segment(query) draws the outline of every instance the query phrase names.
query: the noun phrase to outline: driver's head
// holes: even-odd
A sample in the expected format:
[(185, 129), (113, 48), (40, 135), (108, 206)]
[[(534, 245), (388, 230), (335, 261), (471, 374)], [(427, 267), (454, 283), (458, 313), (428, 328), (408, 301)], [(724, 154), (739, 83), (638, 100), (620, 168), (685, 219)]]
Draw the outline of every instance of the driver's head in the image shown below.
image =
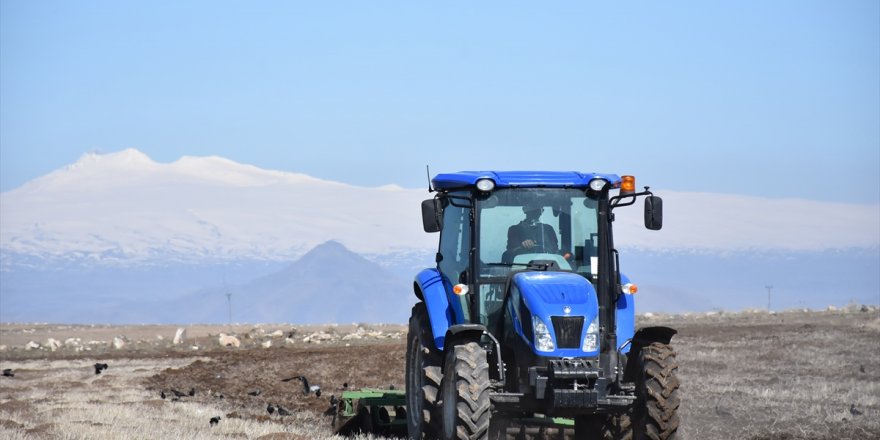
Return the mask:
[(525, 214), (527, 218), (536, 218), (540, 216), (543, 211), (543, 208), (539, 206), (534, 206), (528, 205), (530, 206), (523, 206), (522, 209)]

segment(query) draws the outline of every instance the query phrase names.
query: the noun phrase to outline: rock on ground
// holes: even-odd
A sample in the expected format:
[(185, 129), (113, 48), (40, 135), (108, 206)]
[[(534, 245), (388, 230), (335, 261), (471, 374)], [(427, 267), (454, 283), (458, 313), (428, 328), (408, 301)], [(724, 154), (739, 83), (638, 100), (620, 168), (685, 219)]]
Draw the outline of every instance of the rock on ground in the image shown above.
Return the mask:
[(174, 345), (178, 345), (184, 343), (186, 339), (186, 329), (184, 328), (178, 328), (176, 332), (174, 337), (173, 342)]

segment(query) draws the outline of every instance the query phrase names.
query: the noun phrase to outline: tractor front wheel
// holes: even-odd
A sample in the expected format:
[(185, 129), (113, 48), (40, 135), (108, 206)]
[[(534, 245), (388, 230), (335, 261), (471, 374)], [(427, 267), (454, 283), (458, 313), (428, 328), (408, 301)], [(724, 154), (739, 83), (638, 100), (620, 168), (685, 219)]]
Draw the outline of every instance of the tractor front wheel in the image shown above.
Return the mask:
[(616, 416), (607, 417), (602, 427), (602, 438), (606, 440), (676, 440), (679, 423), (678, 411), (680, 400), (678, 393), (679, 383), (677, 376), (678, 366), (674, 349), (668, 344), (655, 342), (641, 348), (636, 356), (631, 362), (638, 362), (634, 369), (635, 377), (631, 378), (635, 383), (637, 399), (633, 407), (626, 413)]
[(409, 325), (407, 342), (406, 375), (407, 423), (408, 439), (417, 440), (427, 439), (432, 440), (439, 437), (439, 417), (437, 405), (440, 384), (442, 379), (441, 366), (442, 357), (433, 345), (433, 336), (424, 303), (418, 303), (413, 307)]
[(464, 344), (447, 347), (444, 368), (444, 375), (441, 387), (443, 436), (443, 440), (488, 440), (491, 413), (490, 408), (490, 383), (486, 351), (477, 342), (469, 342)]

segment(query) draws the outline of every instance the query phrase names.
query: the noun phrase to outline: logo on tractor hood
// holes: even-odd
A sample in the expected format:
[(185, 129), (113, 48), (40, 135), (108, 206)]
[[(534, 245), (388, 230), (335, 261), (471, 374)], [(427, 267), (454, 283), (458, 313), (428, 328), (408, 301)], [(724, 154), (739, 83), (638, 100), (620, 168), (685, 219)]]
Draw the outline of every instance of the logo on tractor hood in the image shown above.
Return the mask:
[(567, 305), (563, 307), (563, 312), (567, 315), (571, 313), (572, 309), (570, 306)]

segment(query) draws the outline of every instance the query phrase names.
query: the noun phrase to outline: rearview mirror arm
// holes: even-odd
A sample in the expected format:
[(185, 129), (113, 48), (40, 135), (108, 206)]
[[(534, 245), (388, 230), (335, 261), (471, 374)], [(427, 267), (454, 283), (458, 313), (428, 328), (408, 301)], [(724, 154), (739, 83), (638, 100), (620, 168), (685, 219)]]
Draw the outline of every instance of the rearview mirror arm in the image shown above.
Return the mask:
[[(610, 211), (618, 207), (622, 207), (629, 206), (635, 203), (636, 199), (641, 196), (653, 196), (653, 193), (648, 189), (650, 188), (646, 186), (644, 191), (637, 193), (628, 194), (615, 196), (609, 199), (609, 205)], [(630, 199), (632, 199), (621, 203), (621, 200)]]

